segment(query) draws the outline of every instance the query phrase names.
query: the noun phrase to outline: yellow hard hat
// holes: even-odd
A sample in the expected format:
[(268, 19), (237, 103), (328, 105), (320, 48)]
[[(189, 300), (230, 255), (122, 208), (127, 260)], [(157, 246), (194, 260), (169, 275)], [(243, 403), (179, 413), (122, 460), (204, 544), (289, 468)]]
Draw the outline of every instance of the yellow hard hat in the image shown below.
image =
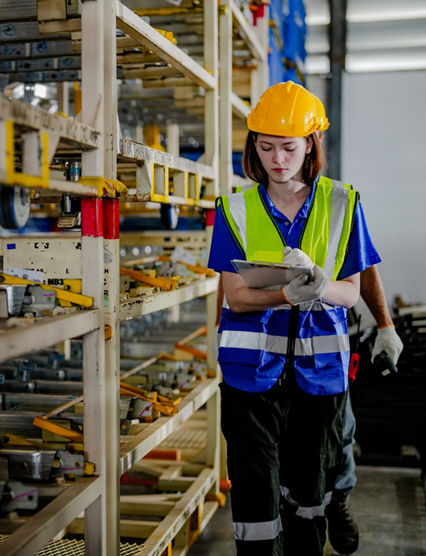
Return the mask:
[(313, 97), (316, 104), (316, 109), (318, 121), (318, 131), (326, 131), (330, 125), (330, 123), (326, 115), (324, 106), (322, 102), (318, 97), (311, 93), (312, 97)]
[(302, 86), (290, 81), (274, 84), (263, 93), (256, 106), (249, 114), (247, 120), (248, 130), (264, 134), (281, 136), (304, 137), (319, 129), (319, 121), (317, 117), (317, 106), (312, 94)]

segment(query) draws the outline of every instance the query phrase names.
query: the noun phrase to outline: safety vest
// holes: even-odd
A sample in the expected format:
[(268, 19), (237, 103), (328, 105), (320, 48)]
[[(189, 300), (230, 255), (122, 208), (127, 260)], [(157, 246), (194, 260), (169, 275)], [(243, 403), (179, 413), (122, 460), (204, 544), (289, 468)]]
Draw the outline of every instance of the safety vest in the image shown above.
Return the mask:
[[(327, 304), (321, 301), (295, 306), (283, 305), (277, 308), (247, 313), (233, 313), (227, 306), (223, 307), (219, 332), (220, 336), (219, 359), (225, 381), (230, 385), (246, 391), (259, 392), (269, 390), (282, 374), (286, 362), (293, 361), (298, 386), (311, 395), (329, 395), (345, 391), (348, 383), (347, 376), (350, 354), (349, 340), (347, 332), (347, 312), (345, 308)], [(317, 182), (307, 218), (299, 242), (299, 248), (309, 255), (315, 264), (322, 267), (331, 279), (336, 279), (344, 262), (359, 195), (349, 186), (322, 176)], [(258, 185), (238, 193), (221, 197), (218, 203), (221, 208), (228, 227), (243, 255), (248, 260), (282, 262), (282, 252), (286, 243), (263, 198)]]

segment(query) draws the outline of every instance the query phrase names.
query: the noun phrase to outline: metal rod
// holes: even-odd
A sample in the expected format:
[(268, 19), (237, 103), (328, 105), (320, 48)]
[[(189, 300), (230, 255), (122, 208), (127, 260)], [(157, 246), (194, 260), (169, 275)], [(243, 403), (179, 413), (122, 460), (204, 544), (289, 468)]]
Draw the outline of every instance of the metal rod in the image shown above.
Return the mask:
[(330, 76), (327, 82), (327, 111), (331, 126), (327, 133), (327, 149), (330, 153), (330, 157), (328, 162), (329, 174), (333, 179), (341, 179), (341, 151), (342, 119), (341, 115), (342, 111), (342, 80), (345, 67), (346, 45), (346, 33), (347, 29), (346, 16), (347, 0), (329, 0), (330, 14), (329, 36), (330, 46), (329, 56), (330, 60)]

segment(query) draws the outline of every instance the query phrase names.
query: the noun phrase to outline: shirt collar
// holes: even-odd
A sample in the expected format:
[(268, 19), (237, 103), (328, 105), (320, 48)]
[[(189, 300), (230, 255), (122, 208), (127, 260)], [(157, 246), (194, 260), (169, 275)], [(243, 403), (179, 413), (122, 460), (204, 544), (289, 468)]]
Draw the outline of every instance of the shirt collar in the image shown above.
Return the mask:
[[(261, 192), (262, 196), (265, 201), (270, 212), (274, 217), (288, 220), (275, 206), (272, 202), (263, 184), (259, 184), (259, 191)], [(308, 215), (309, 209), (312, 202), (318, 179), (317, 177), (314, 182), (310, 192), (304, 204), (301, 208), (296, 218), (306, 218)]]

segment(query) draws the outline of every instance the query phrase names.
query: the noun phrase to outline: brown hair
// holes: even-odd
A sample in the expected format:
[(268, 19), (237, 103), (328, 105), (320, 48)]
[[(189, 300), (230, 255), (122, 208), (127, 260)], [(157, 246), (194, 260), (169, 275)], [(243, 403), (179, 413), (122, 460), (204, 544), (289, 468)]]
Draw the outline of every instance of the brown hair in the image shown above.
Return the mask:
[[(257, 153), (255, 143), (259, 134), (250, 130), (248, 133), (243, 154), (243, 168), (246, 175), (251, 180), (262, 184), (266, 186), (268, 182), (268, 177)], [(320, 140), (316, 132), (309, 135), (312, 139), (312, 147), (311, 152), (306, 154), (302, 169), (302, 176), (303, 180), (306, 185), (312, 185), (319, 173), (323, 165), (323, 152)]]

